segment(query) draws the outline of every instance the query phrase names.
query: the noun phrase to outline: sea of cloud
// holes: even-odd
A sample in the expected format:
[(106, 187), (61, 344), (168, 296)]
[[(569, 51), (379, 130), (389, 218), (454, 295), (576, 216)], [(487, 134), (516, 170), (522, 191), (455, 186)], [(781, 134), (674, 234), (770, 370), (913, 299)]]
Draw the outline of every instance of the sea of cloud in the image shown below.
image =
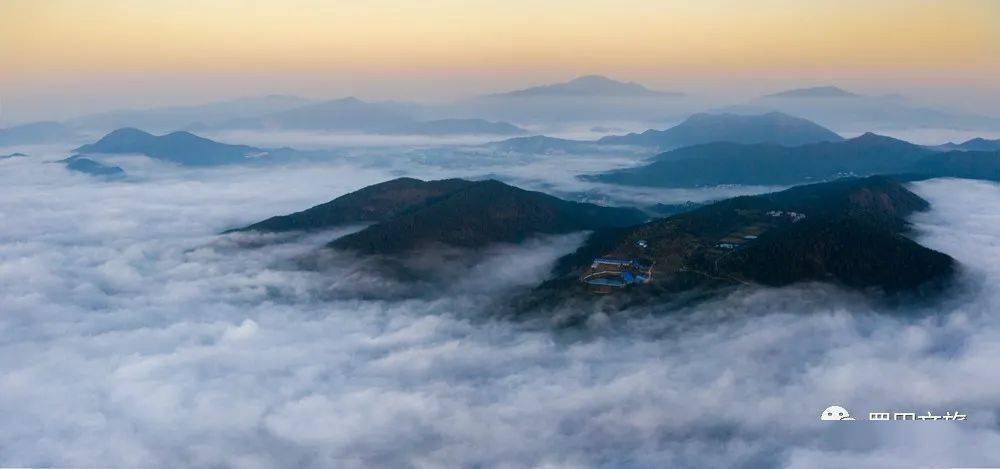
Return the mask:
[[(1000, 346), (1000, 185), (951, 179), (927, 181), (912, 186), (935, 207), (913, 219), (920, 242), (953, 255), (963, 264), (961, 285), (939, 304), (887, 310), (857, 294), (815, 284), (779, 289), (749, 289), (681, 311), (636, 310), (618, 314), (594, 313), (584, 326), (569, 330), (497, 317), (504, 296), (543, 279), (550, 265), (581, 242), (578, 234), (492, 248), (460, 277), (409, 298), (340, 294), (350, 290), (378, 289), (382, 278), (354, 267), (301, 268), (301, 262), (340, 232), (255, 240), (219, 232), (276, 214), (298, 210), (398, 174), (400, 167), (331, 162), (325, 165), (197, 170), (144, 166), (139, 178), (110, 182), (75, 174), (35, 156), (0, 162), (0, 443), (0, 466), (453, 467), (457, 466), (644, 467), (887, 467), (1000, 465), (1000, 379), (996, 372)], [(820, 410), (839, 403), (862, 418), (868, 411), (963, 412), (970, 417), (962, 422), (820, 422)], [(415, 170), (424, 175), (444, 174), (440, 166)]]

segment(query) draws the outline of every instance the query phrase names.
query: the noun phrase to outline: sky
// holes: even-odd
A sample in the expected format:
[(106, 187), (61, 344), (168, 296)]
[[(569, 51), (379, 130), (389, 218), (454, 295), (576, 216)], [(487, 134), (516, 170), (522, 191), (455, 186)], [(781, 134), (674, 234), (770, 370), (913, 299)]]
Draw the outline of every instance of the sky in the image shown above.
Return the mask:
[(876, 2), (853, 0), (672, 1), (382, 0), (367, 1), (269, 0), (170, 0), (148, 1), (104, 0), (5, 0), (0, 3), (0, 91), (4, 112), (0, 122), (64, 117), (113, 108), (192, 103), (247, 95), (286, 93), (317, 97), (359, 96), (364, 98), (439, 100), (566, 79), (597, 72), (663, 89), (748, 96), (787, 87), (834, 83), (862, 91), (911, 93), (971, 110), (985, 110), (1000, 105), (1000, 3), (990, 0), (887, 0)]

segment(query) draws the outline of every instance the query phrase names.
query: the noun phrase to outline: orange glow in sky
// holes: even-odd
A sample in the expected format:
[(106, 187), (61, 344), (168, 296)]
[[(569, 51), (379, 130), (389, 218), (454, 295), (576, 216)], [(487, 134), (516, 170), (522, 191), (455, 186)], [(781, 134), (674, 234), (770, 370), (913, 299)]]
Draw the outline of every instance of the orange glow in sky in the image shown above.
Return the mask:
[(499, 85), (504, 75), (511, 86), (586, 73), (604, 73), (666, 86), (679, 81), (808, 77), (901, 79), (929, 84), (990, 86), (1000, 78), (1000, 3), (993, 0), (815, 0), (711, 0), (691, 1), (583, 0), (329, 0), (3, 0), (0, 6), (0, 85), (8, 95), (27, 90), (38, 93), (41, 86), (73, 86), (79, 82), (121, 75), (175, 77), (196, 84), (198, 75), (241, 74), (257, 76), (262, 88), (268, 80), (324, 74), (399, 81), (456, 76), (482, 83), (461, 91), (485, 91)]

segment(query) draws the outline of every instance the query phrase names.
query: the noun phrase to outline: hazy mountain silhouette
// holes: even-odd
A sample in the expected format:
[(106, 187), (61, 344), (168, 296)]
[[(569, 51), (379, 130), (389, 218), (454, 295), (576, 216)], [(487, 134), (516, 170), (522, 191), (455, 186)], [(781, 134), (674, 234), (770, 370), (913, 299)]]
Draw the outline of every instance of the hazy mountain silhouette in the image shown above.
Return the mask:
[(944, 150), (969, 151), (1000, 151), (1000, 139), (992, 140), (981, 138), (974, 138), (958, 144), (950, 142), (933, 148)]
[(765, 98), (840, 98), (859, 97), (860, 95), (850, 92), (835, 86), (821, 86), (815, 87), (793, 89), (772, 94), (766, 95)]
[(259, 117), (235, 119), (216, 125), (214, 129), (289, 130), (351, 132), (385, 134), (441, 135), (481, 134), (488, 135), (516, 135), (524, 133), (523, 129), (505, 122), (493, 122), (480, 119), (443, 119), (423, 121), (414, 117), (412, 107), (404, 104), (394, 103), (370, 103), (351, 97), (303, 106)]
[(230, 145), (217, 142), (197, 136), (188, 132), (173, 132), (159, 137), (134, 128), (125, 128), (113, 131), (94, 143), (81, 146), (74, 151), (80, 154), (142, 154), (152, 158), (190, 166), (208, 166), (246, 162), (249, 157), (259, 156), (267, 152), (261, 149), (243, 145)]
[(384, 132), (392, 133), (426, 135), (520, 135), (526, 133), (525, 130), (510, 123), (489, 121), (481, 119), (441, 119), (430, 121), (414, 122), (395, 129), (388, 129)]
[(595, 142), (565, 139), (536, 135), (538, 136), (521, 137), (517, 137), (504, 140), (497, 142), (492, 142), (484, 145), (499, 151), (533, 154), (576, 153), (581, 153), (597, 151), (603, 151)]
[(888, 130), (895, 129), (924, 128), (973, 130), (1000, 130), (1000, 118), (947, 110), (916, 103), (902, 96), (894, 94), (875, 96), (855, 94), (832, 87), (820, 87), (788, 91), (760, 97), (748, 103), (724, 107), (712, 112), (728, 112), (742, 114), (758, 114), (764, 112), (777, 111), (805, 118), (840, 131)]
[(625, 97), (648, 96), (681, 96), (681, 93), (655, 91), (635, 82), (621, 82), (599, 75), (588, 75), (576, 78), (567, 82), (544, 85), (489, 95), (490, 97), (501, 98), (554, 97)]
[(54, 122), (36, 122), (0, 129), (0, 146), (52, 143), (74, 139), (78, 136), (72, 129), (60, 123)]
[(351, 97), (303, 106), (272, 114), (260, 118), (262, 128), (270, 128), (304, 130), (339, 130), (364, 131), (375, 128), (398, 126), (410, 123), (414, 120), (402, 111), (391, 106), (367, 102)]
[(127, 127), (135, 127), (163, 131), (169, 131), (181, 129), (198, 129), (211, 127), (230, 120), (253, 118), (310, 104), (311, 100), (295, 96), (279, 95), (258, 96), (215, 102), (199, 105), (162, 107), (147, 109), (118, 110), (88, 115), (69, 120), (68, 124), (75, 127), (100, 130), (106, 130)]

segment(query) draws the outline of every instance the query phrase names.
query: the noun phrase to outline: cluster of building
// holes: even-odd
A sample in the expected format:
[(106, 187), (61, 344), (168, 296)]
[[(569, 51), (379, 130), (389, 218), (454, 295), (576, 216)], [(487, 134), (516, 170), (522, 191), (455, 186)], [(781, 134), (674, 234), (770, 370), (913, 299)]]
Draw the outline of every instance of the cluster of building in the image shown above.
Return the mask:
[(616, 289), (620, 289), (633, 284), (640, 284), (649, 282), (652, 276), (652, 267), (644, 264), (635, 259), (604, 258), (596, 258), (581, 279), (593, 293), (609, 293)]
[(806, 218), (806, 215), (801, 213), (790, 211), (784, 211), (772, 210), (765, 213), (769, 216), (777, 218), (784, 217), (788, 217), (794, 223)]

